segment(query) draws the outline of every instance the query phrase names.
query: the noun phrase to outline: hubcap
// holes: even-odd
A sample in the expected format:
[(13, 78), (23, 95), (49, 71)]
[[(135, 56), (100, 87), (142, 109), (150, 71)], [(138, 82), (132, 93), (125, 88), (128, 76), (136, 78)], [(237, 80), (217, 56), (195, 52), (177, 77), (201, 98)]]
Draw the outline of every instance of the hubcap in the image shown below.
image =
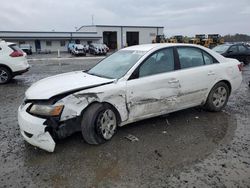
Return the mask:
[(219, 108), (223, 106), (225, 104), (227, 97), (227, 90), (223, 87), (218, 87), (213, 94), (213, 103), (215, 106), (215, 107)]
[(3, 83), (7, 81), (8, 79), (8, 75), (6, 71), (5, 70), (1, 70), (0, 68), (0, 83)]
[(105, 110), (102, 114), (101, 112), (100, 115), (99, 115), (97, 123), (98, 123), (100, 130), (101, 133), (104, 139), (108, 140), (111, 139), (115, 132), (117, 124), (116, 119), (115, 113), (112, 110), (108, 109), (109, 110)]

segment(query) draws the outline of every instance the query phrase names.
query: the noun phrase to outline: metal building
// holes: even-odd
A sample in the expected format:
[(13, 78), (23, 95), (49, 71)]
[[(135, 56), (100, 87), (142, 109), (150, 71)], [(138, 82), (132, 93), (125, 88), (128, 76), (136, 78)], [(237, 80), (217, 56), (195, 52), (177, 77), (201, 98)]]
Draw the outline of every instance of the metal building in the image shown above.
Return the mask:
[(62, 51), (67, 51), (67, 47), (69, 42), (82, 43), (80, 44), (99, 43), (104, 43), (111, 49), (119, 49), (124, 47), (133, 45), (140, 44), (152, 43), (152, 40), (158, 35), (162, 35), (164, 27), (152, 26), (127, 26), (105, 25), (92, 25), (90, 26), (83, 26), (79, 28), (76, 32), (57, 32), (53, 31), (49, 32), (35, 31), (0, 31), (0, 39), (11, 42), (15, 42), (19, 45), (24, 44), (31, 44), (33, 52), (44, 52), (51, 51), (51, 52), (59, 50)]

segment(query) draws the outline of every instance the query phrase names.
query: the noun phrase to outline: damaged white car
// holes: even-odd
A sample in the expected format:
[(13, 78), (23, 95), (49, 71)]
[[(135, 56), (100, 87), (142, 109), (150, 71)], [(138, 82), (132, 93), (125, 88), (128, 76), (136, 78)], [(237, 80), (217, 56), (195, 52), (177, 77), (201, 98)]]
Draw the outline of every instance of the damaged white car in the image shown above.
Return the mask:
[(79, 71), (62, 74), (44, 79), (34, 84), (26, 91), (24, 100), (18, 111), (18, 122), (20, 126), (21, 133), (26, 141), (33, 145), (53, 153), (55, 146), (55, 140), (64, 138), (80, 130), (85, 141), (90, 144), (101, 144), (111, 139), (115, 134), (118, 127), (133, 122), (183, 109), (200, 105), (211, 111), (219, 111), (226, 105), (229, 96), (231, 92), (238, 88), (242, 81), (241, 64), (236, 60), (226, 58), (211, 50), (201, 46), (186, 44), (150, 44), (129, 47), (121, 50), (104, 59), (98, 64), (88, 71)]

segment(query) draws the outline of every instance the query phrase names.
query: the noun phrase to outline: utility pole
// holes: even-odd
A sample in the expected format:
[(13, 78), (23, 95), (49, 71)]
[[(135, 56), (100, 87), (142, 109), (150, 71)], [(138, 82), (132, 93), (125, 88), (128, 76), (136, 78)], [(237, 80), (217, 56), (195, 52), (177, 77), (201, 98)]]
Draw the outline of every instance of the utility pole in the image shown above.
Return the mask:
[(94, 15), (91, 15), (92, 25), (94, 25)]

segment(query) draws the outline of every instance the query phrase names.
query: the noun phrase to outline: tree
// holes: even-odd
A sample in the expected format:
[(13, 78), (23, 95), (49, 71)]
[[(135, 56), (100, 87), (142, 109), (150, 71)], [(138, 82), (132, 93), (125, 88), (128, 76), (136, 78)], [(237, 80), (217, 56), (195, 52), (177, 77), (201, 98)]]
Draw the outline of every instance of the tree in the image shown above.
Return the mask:
[(238, 33), (234, 35), (226, 35), (223, 37), (225, 42), (249, 42), (250, 40), (250, 36), (245, 34), (238, 34)]

